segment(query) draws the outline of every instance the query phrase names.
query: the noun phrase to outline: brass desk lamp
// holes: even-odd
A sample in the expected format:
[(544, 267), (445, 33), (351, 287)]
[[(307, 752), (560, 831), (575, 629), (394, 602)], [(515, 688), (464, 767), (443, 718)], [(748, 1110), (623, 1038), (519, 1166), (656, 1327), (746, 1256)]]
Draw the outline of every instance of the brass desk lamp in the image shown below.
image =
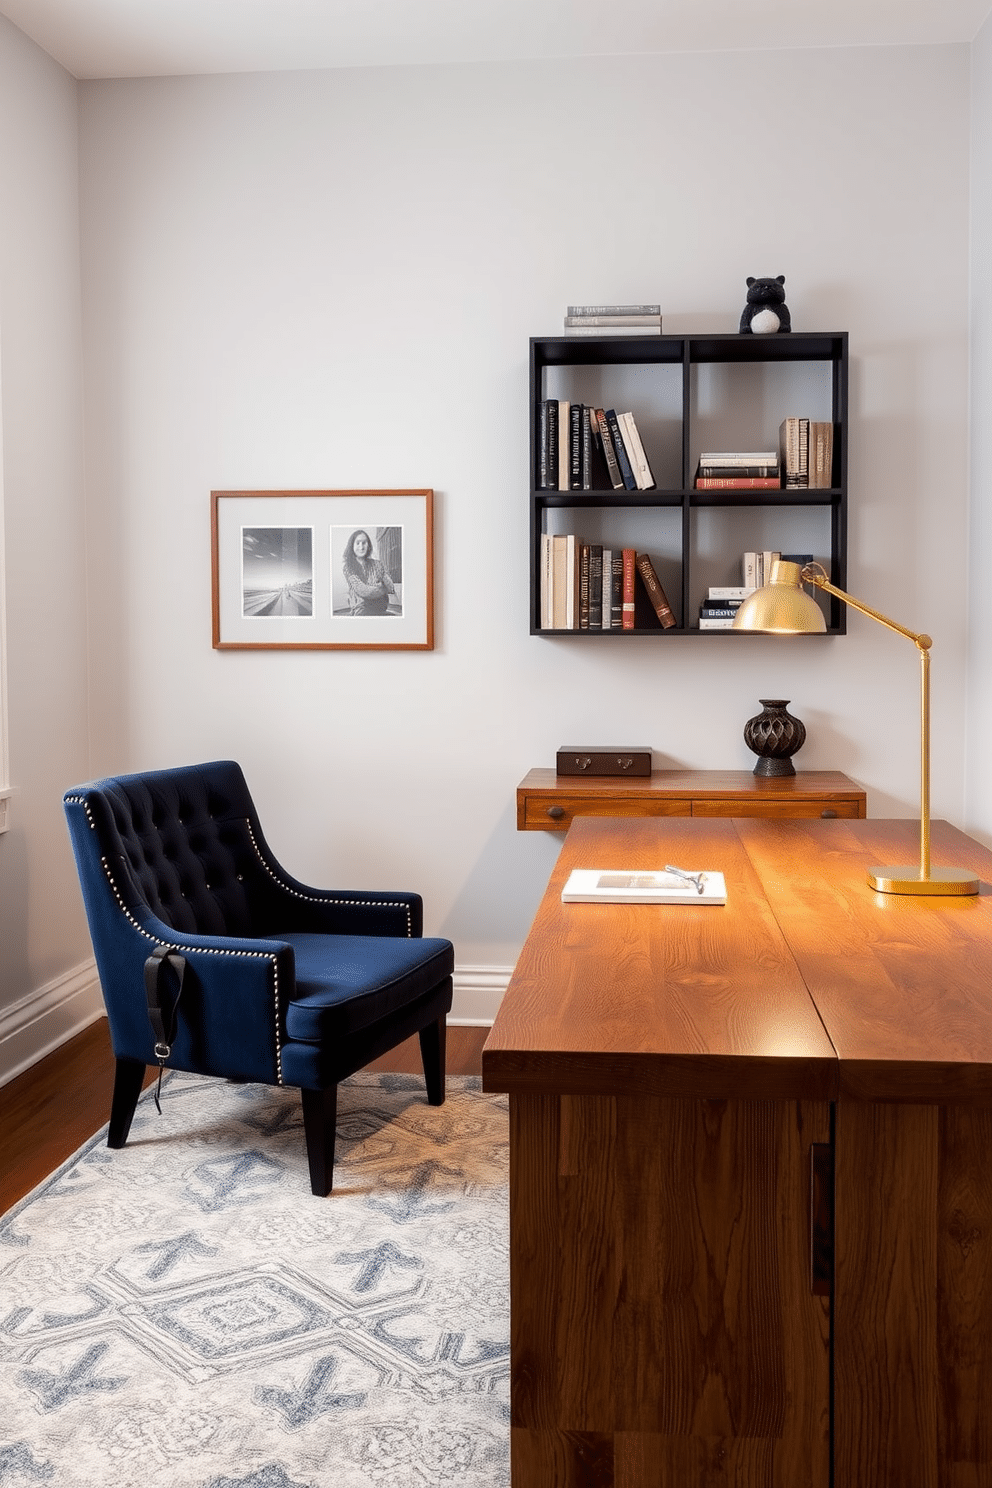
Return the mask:
[(909, 895), (973, 895), (979, 892), (979, 881), (970, 870), (953, 867), (930, 867), (930, 649), (933, 642), (928, 634), (916, 634), (833, 585), (822, 565), (814, 562), (804, 566), (780, 560), (773, 565), (769, 582), (744, 600), (733, 621), (733, 629), (757, 632), (787, 634), (824, 632), (826, 628), (823, 612), (812, 596), (799, 587), (804, 581), (836, 597), (854, 609), (914, 642), (918, 649), (921, 663), (921, 770), (920, 859), (918, 867), (902, 864), (868, 869), (868, 884), (881, 892)]

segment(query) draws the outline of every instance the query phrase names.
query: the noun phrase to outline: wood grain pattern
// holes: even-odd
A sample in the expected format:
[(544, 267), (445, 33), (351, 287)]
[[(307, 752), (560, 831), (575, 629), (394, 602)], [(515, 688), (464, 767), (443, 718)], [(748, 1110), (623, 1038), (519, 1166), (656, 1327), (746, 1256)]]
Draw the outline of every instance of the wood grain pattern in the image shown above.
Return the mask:
[(992, 1133), (992, 1110), (968, 1105), (872, 1104), (849, 1100), (839, 1103), (837, 1119), (837, 1307), (835, 1329), (837, 1486), (867, 1481), (896, 1482), (908, 1488), (987, 1488), (992, 1481), (992, 1180), (987, 1159)]
[(808, 1147), (829, 1134), (828, 1103), (710, 1102), (633, 1097), (512, 1096), (511, 1100), (511, 1232), (513, 1484), (519, 1488), (555, 1483), (708, 1484), (715, 1488), (826, 1487), (828, 1480), (829, 1387), (828, 1302), (809, 1293)]
[(818, 817), (826, 813), (858, 818), (866, 815), (866, 793), (839, 771), (800, 771), (793, 777), (759, 777), (748, 771), (657, 770), (649, 777), (559, 777), (553, 769), (532, 769), (517, 788), (517, 830), (566, 830), (577, 817), (680, 816), (731, 817), (735, 816)]
[(839, 1057), (839, 1091), (865, 1100), (992, 1101), (992, 854), (943, 822), (932, 823), (933, 860), (969, 867), (983, 880), (980, 896), (917, 897), (875, 893), (866, 885), (870, 865), (913, 860), (919, 837), (917, 822), (864, 820), (856, 822), (738, 823), (741, 839), (768, 895), (772, 909)]
[(902, 1488), (937, 1488), (937, 1406), (933, 1375), (937, 1354), (937, 1109), (928, 1107), (843, 1103), (838, 1106), (836, 1144), (836, 1308), (834, 1321), (836, 1486), (842, 1488), (868, 1483), (897, 1484)]
[[(489, 1089), (591, 1093), (623, 1090), (723, 1098), (831, 1098), (835, 1089), (837, 1060), (733, 824), (728, 821), (601, 821), (582, 817), (570, 831), (483, 1052), (484, 1081)], [(723, 871), (731, 888), (726, 907), (561, 904), (561, 888), (572, 866), (659, 868), (666, 862)]]

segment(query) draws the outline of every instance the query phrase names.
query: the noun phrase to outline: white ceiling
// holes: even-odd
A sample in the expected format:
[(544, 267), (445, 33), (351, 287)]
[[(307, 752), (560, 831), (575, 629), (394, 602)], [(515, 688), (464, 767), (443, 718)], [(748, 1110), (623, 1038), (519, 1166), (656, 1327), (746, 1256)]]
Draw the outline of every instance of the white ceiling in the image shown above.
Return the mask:
[(347, 0), (0, 0), (0, 11), (78, 78), (149, 76), (674, 52), (971, 42), (989, 12), (992, 0), (607, 0)]

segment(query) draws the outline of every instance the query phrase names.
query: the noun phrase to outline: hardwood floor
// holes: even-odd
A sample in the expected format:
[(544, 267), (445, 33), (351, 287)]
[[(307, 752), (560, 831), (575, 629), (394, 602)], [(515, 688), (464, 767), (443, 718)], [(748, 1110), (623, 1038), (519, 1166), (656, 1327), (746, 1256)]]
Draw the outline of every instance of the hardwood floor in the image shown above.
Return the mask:
[[(114, 1071), (114, 1064), (106, 1019), (101, 1019), (0, 1089), (0, 1214), (37, 1185), (108, 1120)], [(481, 1051), (490, 1030), (486, 1027), (449, 1026), (447, 1034), (447, 1073), (451, 1075), (481, 1075)], [(418, 1040), (412, 1037), (369, 1067), (399, 1073), (418, 1073), (422, 1070)], [(146, 1084), (155, 1077), (150, 1069)]]

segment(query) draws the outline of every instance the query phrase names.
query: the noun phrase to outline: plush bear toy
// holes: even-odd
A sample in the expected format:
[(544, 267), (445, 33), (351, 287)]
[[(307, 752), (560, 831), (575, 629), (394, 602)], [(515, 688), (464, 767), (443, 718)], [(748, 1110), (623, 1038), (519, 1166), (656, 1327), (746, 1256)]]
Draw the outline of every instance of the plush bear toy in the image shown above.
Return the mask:
[(741, 317), (739, 329), (741, 333), (770, 334), (792, 331), (789, 311), (785, 303), (784, 276), (780, 275), (775, 278), (756, 278), (750, 275), (747, 279), (747, 302)]

